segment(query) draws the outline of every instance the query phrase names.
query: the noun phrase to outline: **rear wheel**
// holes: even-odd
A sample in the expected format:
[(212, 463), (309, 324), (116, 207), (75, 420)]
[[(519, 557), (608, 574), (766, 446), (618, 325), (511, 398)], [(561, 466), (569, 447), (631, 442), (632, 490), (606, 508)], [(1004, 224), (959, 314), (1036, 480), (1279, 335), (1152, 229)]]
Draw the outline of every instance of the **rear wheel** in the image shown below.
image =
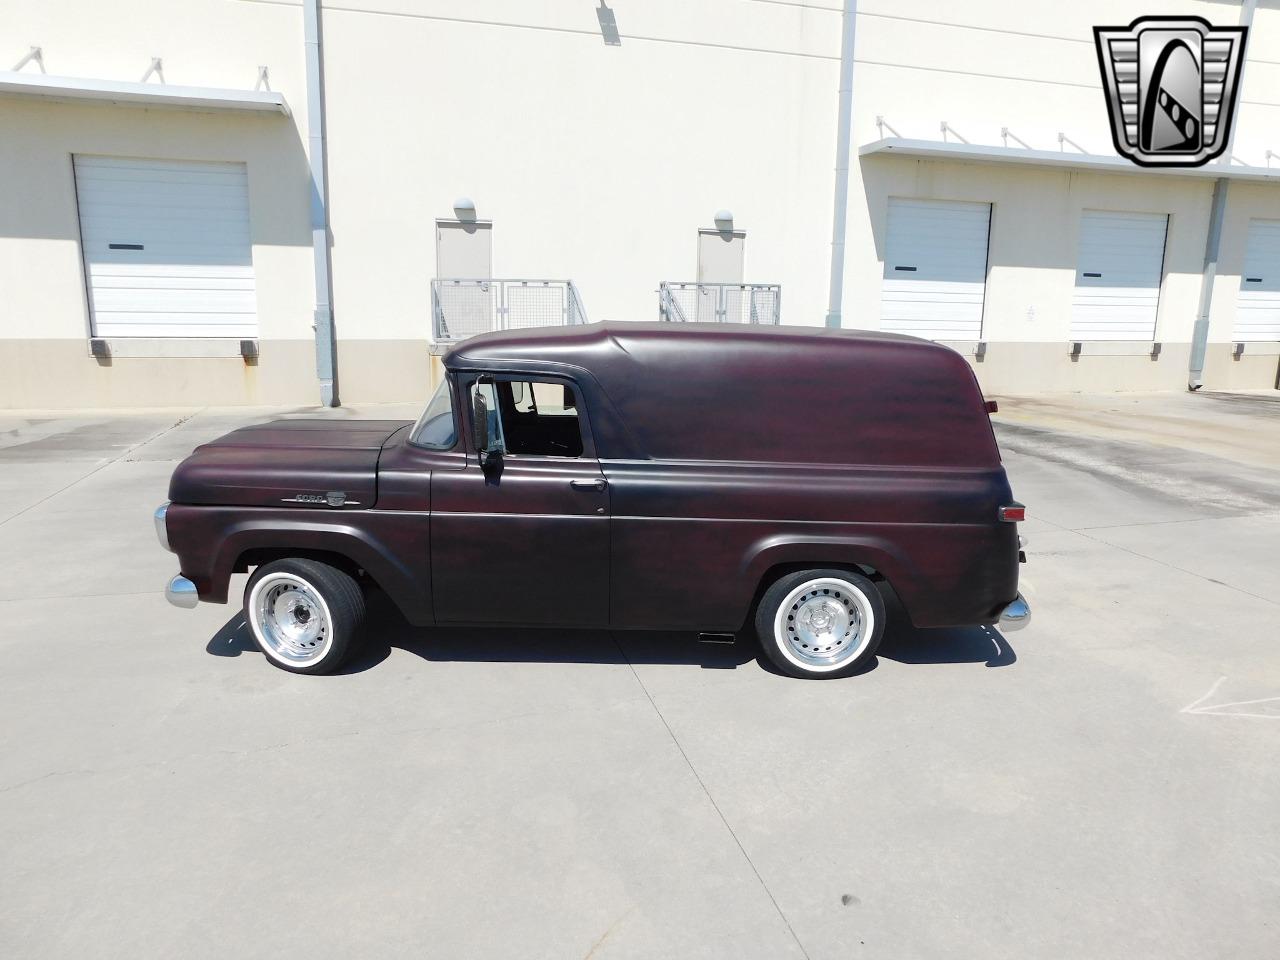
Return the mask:
[(822, 678), (844, 676), (854, 673), (873, 660), (884, 629), (885, 611), (883, 600), (874, 584), (862, 574), (840, 569), (812, 569), (784, 575), (768, 588), (758, 605), (755, 624), (763, 652), (774, 666), (793, 677)]
[(246, 587), (244, 606), (246, 619), (257, 643), (269, 660), (279, 667), (296, 673), (325, 674), (338, 669), (349, 653), (365, 617), (365, 602), (360, 586), (349, 574), (325, 563), (304, 559), (285, 559), (265, 564), (257, 569)]

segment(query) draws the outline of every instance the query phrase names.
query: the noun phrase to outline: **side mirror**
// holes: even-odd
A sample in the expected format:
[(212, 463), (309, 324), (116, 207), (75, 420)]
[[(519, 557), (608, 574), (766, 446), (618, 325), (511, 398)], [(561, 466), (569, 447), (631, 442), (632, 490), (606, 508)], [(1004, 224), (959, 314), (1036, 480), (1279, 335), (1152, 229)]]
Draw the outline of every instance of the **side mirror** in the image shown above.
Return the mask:
[(487, 401), (478, 389), (473, 395), (472, 423), (473, 433), (476, 449), (482, 453), (488, 451), (490, 444)]
[[(502, 460), (502, 451), (500, 443), (491, 434), (489, 428), (489, 412), (487, 402), (481, 391), (477, 389), (473, 395), (472, 418), (472, 427), (481, 468), (487, 473), (500, 468)], [(481, 379), (480, 384), (493, 382)]]

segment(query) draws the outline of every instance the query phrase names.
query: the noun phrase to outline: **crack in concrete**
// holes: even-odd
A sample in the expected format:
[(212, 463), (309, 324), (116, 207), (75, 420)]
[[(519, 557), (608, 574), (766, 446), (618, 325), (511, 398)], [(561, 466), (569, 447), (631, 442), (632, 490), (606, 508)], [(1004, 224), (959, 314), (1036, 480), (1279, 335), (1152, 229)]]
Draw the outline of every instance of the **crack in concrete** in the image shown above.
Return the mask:
[[(1087, 528), (1073, 529), (1039, 517), (1038, 520), (1062, 532), (1074, 534), (1104, 547), (1120, 550), (1133, 556), (1153, 562), (1169, 569), (1177, 571), (1207, 582), (1275, 606), (1280, 606), (1280, 602), (1275, 599), (1253, 593), (1247, 590), (1179, 566), (1141, 552), (1088, 534), (1085, 529), (1113, 529), (1111, 528)], [(1034, 561), (1036, 553), (1030, 555)], [(1044, 553), (1040, 556), (1047, 556), (1052, 554)], [(1228, 519), (1226, 518), (1210, 518), (1214, 519)]]
[(616, 918), (598, 939), (593, 944), (583, 960), (591, 960), (597, 953), (599, 949), (628, 916), (635, 910), (634, 905), (617, 918)]
[(624, 648), (614, 633), (610, 631), (610, 636), (625, 660), (632, 674), (693, 776), (753, 873), (805, 960), (809, 960), (809, 955), (792, 925), (732, 826), (723, 812), (648, 689), (639, 675)]
[(127, 448), (117, 456), (104, 461), (75, 480), (0, 521), (0, 527), (32, 510), (110, 466), (123, 461), (133, 452), (161, 437), (192, 419), (209, 408), (202, 408), (185, 416), (180, 417), (175, 422)]
[[(1000, 422), (995, 424), (1000, 448), (1037, 460), (1055, 464), (1145, 497), (1155, 497), (1176, 504), (1211, 510), (1219, 516), (1247, 514), (1274, 513), (1280, 486), (1275, 475), (1258, 468), (1185, 449), (1142, 444), (1133, 441), (1081, 436), (1044, 427)], [(1169, 470), (1170, 463), (1178, 468), (1176, 472)]]
[(1138, 527), (1155, 526), (1239, 519), (1280, 519), (1280, 511), (1269, 513), (1247, 513), (1214, 517), (1194, 517), (1190, 518), (1101, 525), (1065, 528), (1075, 532), (1091, 530), (1102, 530), (1123, 529), (1131, 527)]

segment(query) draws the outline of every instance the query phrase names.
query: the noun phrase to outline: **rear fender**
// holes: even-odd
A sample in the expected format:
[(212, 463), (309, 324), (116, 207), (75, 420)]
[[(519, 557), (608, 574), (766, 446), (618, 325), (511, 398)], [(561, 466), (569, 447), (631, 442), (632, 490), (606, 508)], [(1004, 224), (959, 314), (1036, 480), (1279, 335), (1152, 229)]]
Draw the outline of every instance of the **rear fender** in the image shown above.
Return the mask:
[(762, 582), (769, 570), (779, 566), (869, 566), (882, 574), (907, 607), (906, 595), (919, 580), (919, 573), (914, 564), (889, 540), (872, 535), (854, 536), (811, 536), (778, 535), (760, 539), (744, 555), (741, 581), (750, 594), (742, 598), (744, 609), (753, 602), (757, 592), (768, 585)]

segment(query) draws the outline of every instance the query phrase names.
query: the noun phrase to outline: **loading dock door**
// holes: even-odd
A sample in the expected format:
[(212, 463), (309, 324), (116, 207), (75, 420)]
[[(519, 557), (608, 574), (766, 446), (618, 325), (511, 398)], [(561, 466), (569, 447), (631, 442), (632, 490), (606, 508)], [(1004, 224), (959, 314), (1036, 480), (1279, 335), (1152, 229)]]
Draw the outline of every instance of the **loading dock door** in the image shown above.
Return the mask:
[(100, 337), (207, 337), (254, 338), (258, 331), (249, 216), (247, 169), (244, 164), (75, 156), (74, 165), (84, 265), (94, 335)]
[(1280, 220), (1251, 219), (1249, 223), (1244, 268), (1241, 278), (1232, 337), (1234, 341), (1280, 341)]
[(1164, 214), (1085, 210), (1081, 216), (1075, 288), (1072, 307), (1071, 338), (1077, 341), (1149, 341), (1154, 339), (1168, 219)]
[(981, 336), (991, 204), (949, 201), (889, 199), (881, 312), (882, 330), (938, 340), (979, 340)]

